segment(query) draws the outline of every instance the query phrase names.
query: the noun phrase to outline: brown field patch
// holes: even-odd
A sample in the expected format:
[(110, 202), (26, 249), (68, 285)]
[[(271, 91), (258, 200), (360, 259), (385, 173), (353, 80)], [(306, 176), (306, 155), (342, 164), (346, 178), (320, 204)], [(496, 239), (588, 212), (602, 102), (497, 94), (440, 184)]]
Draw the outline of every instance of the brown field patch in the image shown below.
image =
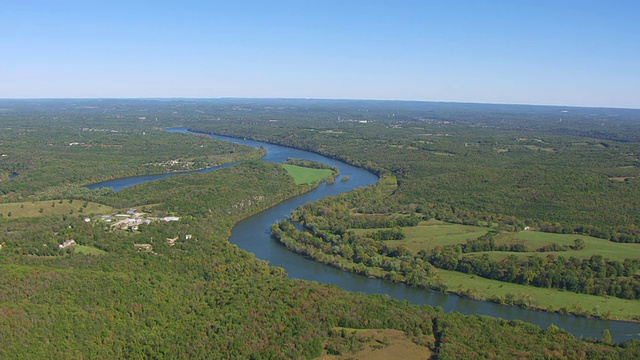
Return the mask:
[(627, 181), (627, 180), (631, 178), (628, 177), (611, 177), (613, 178), (609, 178), (609, 180), (623, 182)]
[(6, 218), (33, 217), (68, 214), (75, 214), (76, 216), (80, 214), (88, 215), (92, 214), (107, 214), (113, 212), (113, 208), (109, 206), (97, 203), (87, 202), (79, 201), (70, 202), (67, 200), (48, 200), (46, 201), (37, 201), (14, 203), (8, 203), (0, 204), (0, 214)]
[[(402, 331), (386, 329), (344, 329), (345, 332), (356, 335), (357, 341), (361, 343), (360, 349), (354, 352), (344, 352), (338, 355), (323, 354), (319, 359), (326, 360), (342, 359), (367, 360), (408, 359), (430, 359), (434, 354), (432, 350), (435, 342), (433, 335), (428, 335), (411, 336)], [(341, 331), (344, 328), (337, 328), (333, 330)]]

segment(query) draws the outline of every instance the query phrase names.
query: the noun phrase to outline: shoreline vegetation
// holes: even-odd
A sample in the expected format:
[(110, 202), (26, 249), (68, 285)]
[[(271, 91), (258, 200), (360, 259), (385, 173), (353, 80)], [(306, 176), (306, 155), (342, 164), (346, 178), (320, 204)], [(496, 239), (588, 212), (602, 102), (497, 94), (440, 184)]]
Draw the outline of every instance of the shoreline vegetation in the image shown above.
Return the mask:
[[(409, 260), (405, 257), (402, 261), (415, 261), (407, 265), (382, 265), (398, 269), (389, 271), (382, 268), (358, 265), (362, 262), (349, 261), (340, 255), (343, 251), (349, 254), (353, 253), (336, 246), (330, 255), (322, 251), (319, 238), (312, 240), (310, 232), (302, 232), (285, 220), (272, 226), (272, 238), (290, 250), (325, 265), (372, 278), (376, 278), (427, 290), (456, 295), (475, 300), (485, 301), (532, 310), (607, 320), (634, 322), (640, 322), (640, 313), (636, 312), (628, 313), (637, 307), (636, 300), (621, 299), (585, 294), (579, 294), (557, 289), (539, 288), (487, 279), (476, 275), (435, 268), (428, 270), (424, 268), (426, 263), (416, 259)], [(482, 288), (493, 288), (493, 292), (498, 291), (500, 295), (486, 296)], [(308, 246), (314, 243), (318, 246)], [(590, 308), (588, 304), (594, 304)]]

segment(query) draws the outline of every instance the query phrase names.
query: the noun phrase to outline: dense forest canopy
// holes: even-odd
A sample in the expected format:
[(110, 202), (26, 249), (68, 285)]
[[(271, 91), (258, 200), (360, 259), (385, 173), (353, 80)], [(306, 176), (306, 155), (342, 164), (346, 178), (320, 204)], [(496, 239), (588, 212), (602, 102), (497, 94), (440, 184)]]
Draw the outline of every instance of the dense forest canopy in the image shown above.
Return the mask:
[[(367, 340), (356, 332), (363, 329), (399, 330), (407, 341), (421, 348), (420, 356), (439, 358), (640, 358), (639, 341), (611, 345), (611, 334), (584, 342), (555, 327), (544, 329), (520, 322), (451, 314), (382, 297), (347, 293), (333, 286), (288, 279), (284, 270), (269, 265), (227, 242), (231, 227), (239, 220), (310, 189), (311, 185), (297, 185), (280, 165), (260, 162), (263, 151), (192, 135), (164, 132), (166, 127), (185, 126), (199, 131), (253, 138), (322, 153), (380, 173), (380, 184), (301, 208), (293, 217), (306, 225), (308, 232), (298, 236), (285, 222), (274, 227), (279, 236), (314, 258), (340, 262), (347, 269), (417, 286), (446, 287), (445, 270), (466, 271), (486, 277), (487, 264), (512, 280), (545, 278), (532, 267), (527, 275), (508, 272), (535, 262), (545, 271), (559, 265), (557, 257), (495, 258), (488, 255), (519, 251), (500, 236), (526, 228), (555, 233), (571, 233), (589, 240), (564, 246), (548, 244), (545, 251), (587, 252), (595, 241), (638, 243), (640, 110), (407, 102), (266, 99), (70, 100), (0, 100), (0, 206), (7, 211), (0, 218), (0, 331), (3, 339), (2, 358), (171, 358), (313, 358), (325, 355), (348, 357), (363, 349)], [(607, 289), (635, 299), (639, 253), (635, 249), (620, 259), (563, 260), (558, 276), (588, 276), (590, 289)], [(412, 240), (405, 230), (434, 219), (454, 224), (486, 228), (488, 236), (417, 252), (393, 243)], [(124, 176), (179, 171), (238, 161), (242, 164), (214, 172), (167, 178), (115, 192), (105, 189), (88, 190), (84, 185)], [(115, 228), (116, 215), (140, 218), (139, 225)], [(581, 286), (558, 277), (558, 287)], [(378, 347), (390, 346), (382, 338)]]

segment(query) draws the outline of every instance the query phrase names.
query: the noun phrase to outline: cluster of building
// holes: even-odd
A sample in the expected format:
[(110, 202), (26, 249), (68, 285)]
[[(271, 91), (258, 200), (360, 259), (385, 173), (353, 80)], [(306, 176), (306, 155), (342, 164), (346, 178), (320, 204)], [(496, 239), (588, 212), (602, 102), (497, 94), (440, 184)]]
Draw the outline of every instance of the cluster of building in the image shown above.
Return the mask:
[[(176, 245), (175, 244), (175, 243), (179, 238), (179, 236), (177, 236), (173, 238), (166, 238), (166, 243), (170, 246)], [(192, 235), (190, 234), (188, 234), (184, 236), (185, 241), (186, 240), (188, 240), (192, 239)]]
[(59, 248), (62, 249), (66, 248), (75, 244), (76, 244), (75, 240), (71, 239), (66, 241), (65, 241), (61, 244), (58, 245)]
[[(158, 222), (162, 221), (166, 222), (175, 221), (179, 221), (180, 217), (175, 216), (159, 217), (161, 218), (148, 216), (149, 214), (135, 210), (137, 209), (129, 209), (125, 214), (119, 213), (108, 215), (103, 215), (98, 219), (107, 223), (111, 223), (110, 229), (137, 231), (141, 224), (149, 224), (152, 222)], [(85, 218), (85, 222), (91, 222), (92, 218)]]
[[(134, 208), (130, 208), (126, 213), (119, 213), (108, 215), (101, 215), (98, 219), (84, 218), (85, 222), (98, 221), (102, 221), (110, 224), (109, 230), (127, 230), (138, 231), (140, 224), (149, 224), (153, 222), (164, 222), (179, 221), (180, 217), (176, 216), (156, 217), (152, 217), (148, 214), (140, 211)], [(153, 246), (150, 244), (134, 244), (134, 247), (137, 252), (146, 252), (156, 254), (153, 251)], [(166, 239), (166, 243), (170, 246), (174, 246), (179, 239), (179, 235), (175, 237)], [(60, 245), (60, 249), (75, 244), (75, 240), (69, 240)], [(191, 234), (184, 235), (184, 240), (189, 240), (193, 238)]]

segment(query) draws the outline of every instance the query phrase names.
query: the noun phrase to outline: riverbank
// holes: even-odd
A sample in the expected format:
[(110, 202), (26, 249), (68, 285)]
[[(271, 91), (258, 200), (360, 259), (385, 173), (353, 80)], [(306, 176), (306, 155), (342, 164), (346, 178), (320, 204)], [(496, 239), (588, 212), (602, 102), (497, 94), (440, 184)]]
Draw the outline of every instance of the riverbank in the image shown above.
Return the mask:
[(572, 315), (588, 318), (634, 322), (639, 320), (637, 301), (624, 299), (583, 294), (548, 288), (541, 288), (497, 281), (470, 274), (432, 268), (419, 259), (409, 260), (405, 257), (402, 262), (411, 262), (403, 266), (400, 261), (390, 257), (379, 261), (389, 262), (388, 266), (396, 270), (385, 269), (381, 266), (374, 267), (353, 261), (351, 256), (347, 257), (341, 255), (353, 255), (352, 250), (346, 250), (342, 245), (331, 247), (320, 238), (312, 235), (313, 231), (308, 229), (300, 230), (285, 220), (270, 227), (272, 238), (291, 251), (328, 266), (359, 275), (446, 294), (451, 294), (475, 300), (492, 302), (500, 305), (564, 315)]
[(502, 282), (485, 278), (475, 275), (439, 269), (438, 274), (452, 289), (447, 291), (455, 294), (477, 300), (494, 302), (500, 304), (565, 315), (567, 314), (589, 318), (630, 322), (636, 323), (640, 321), (639, 314), (638, 301), (617, 298), (575, 293), (556, 289), (534, 287)]

